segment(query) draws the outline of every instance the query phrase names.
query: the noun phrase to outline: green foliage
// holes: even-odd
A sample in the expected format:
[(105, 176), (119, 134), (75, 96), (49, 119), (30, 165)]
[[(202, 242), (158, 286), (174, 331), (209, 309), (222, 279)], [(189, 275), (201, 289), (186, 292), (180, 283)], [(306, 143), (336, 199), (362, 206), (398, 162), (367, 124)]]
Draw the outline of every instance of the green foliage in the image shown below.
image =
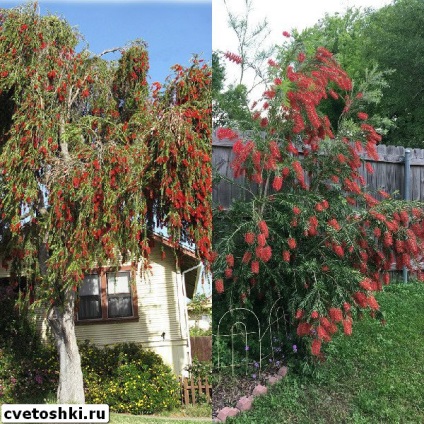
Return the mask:
[(185, 368), (190, 373), (190, 377), (192, 377), (196, 380), (200, 378), (200, 379), (204, 379), (206, 377), (210, 378), (212, 374), (212, 366), (211, 362), (207, 361), (200, 361), (196, 358), (192, 359), (192, 364)]
[(82, 366), (86, 390), (86, 399), (88, 403), (105, 403), (110, 405), (111, 411), (135, 414), (150, 414), (176, 407), (179, 401), (179, 383), (168, 366), (164, 365), (161, 357), (153, 352), (146, 350), (134, 344), (119, 344), (112, 347), (99, 348), (86, 342), (80, 346)]
[(10, 287), (0, 286), (0, 332), (0, 403), (43, 403), (45, 397), (55, 390), (58, 378), (57, 372), (58, 364), (55, 349), (42, 343), (35, 327), (34, 317), (25, 310), (19, 310), (15, 308), (16, 295)]
[[(370, 123), (370, 118), (362, 109), (367, 92), (357, 92), (352, 82), (331, 53), (321, 47), (312, 55), (306, 54), (301, 45), (295, 43), (289, 48), (282, 46), (277, 63), (271, 64), (269, 89), (265, 92), (266, 102), (256, 115), (262, 131), (252, 131), (247, 139), (231, 129), (217, 130), (218, 137), (232, 139), (234, 158), (231, 165), (234, 179), (244, 176), (246, 200), (235, 199), (228, 210), (217, 208), (214, 218), (214, 247), (217, 253), (213, 267), (216, 292), (213, 302), (221, 312), (241, 306), (253, 310), (262, 322), (266, 322), (272, 307), (277, 300), (281, 302), (287, 318), (288, 330), (310, 341), (298, 346), (307, 346), (315, 357), (320, 358), (322, 344), (330, 341), (335, 333), (341, 329), (346, 335), (352, 334), (352, 322), (365, 311), (370, 311), (378, 319), (384, 318), (373, 293), (389, 282), (389, 270), (395, 261), (398, 270), (405, 266), (413, 271), (415, 261), (420, 261), (424, 246), (422, 203), (395, 201), (386, 192), (368, 193), (360, 170), (362, 162), (360, 154), (365, 151), (370, 158), (377, 159), (376, 145), (382, 138)], [(321, 108), (330, 97), (341, 102), (342, 106), (336, 130)], [(367, 166), (367, 172), (374, 172)]]
[(410, 284), (397, 284), (386, 287), (383, 293), (377, 295), (378, 301), (387, 312), (387, 323), (382, 325), (366, 316), (357, 324), (357, 330), (350, 338), (336, 337), (333, 344), (326, 346), (327, 360), (319, 366), (319, 373), (303, 375), (295, 372), (289, 363), (289, 372), (282, 383), (272, 387), (266, 396), (256, 399), (252, 410), (231, 420), (232, 423), (252, 423), (271, 424), (276, 422), (293, 423), (365, 423), (406, 422), (416, 424), (424, 421), (424, 390), (422, 385), (423, 371), (419, 365), (424, 359), (424, 348), (422, 342), (422, 334), (424, 327), (424, 318), (421, 312), (424, 305), (424, 287), (422, 283), (414, 282)]
[(210, 329), (204, 329), (196, 327), (191, 327), (190, 330), (190, 336), (195, 337), (211, 336), (212, 334), (212, 330)]
[[(308, 52), (322, 45), (334, 53), (338, 60), (351, 77), (355, 85), (360, 85), (368, 80), (373, 89), (368, 91), (371, 101), (367, 108), (373, 117), (372, 123), (386, 135), (382, 141), (386, 144), (423, 148), (423, 127), (421, 118), (423, 114), (423, 97), (419, 87), (423, 87), (422, 70), (423, 45), (420, 29), (424, 22), (424, 6), (421, 0), (401, 0), (392, 3), (378, 10), (350, 8), (343, 14), (327, 15), (315, 25), (297, 34), (296, 42), (300, 42)], [(326, 111), (333, 123), (334, 113)], [(370, 80), (370, 73), (374, 74)]]

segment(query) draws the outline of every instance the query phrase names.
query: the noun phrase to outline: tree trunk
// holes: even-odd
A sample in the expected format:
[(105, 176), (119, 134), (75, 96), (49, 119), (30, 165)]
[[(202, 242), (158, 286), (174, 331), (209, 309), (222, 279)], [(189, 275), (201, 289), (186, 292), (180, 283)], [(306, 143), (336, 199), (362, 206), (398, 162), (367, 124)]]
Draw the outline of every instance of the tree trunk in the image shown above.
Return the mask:
[(74, 315), (75, 293), (72, 289), (68, 289), (65, 295), (64, 306), (56, 306), (52, 308), (49, 314), (49, 321), (55, 338), (59, 356), (60, 369), (59, 378), (59, 383), (57, 393), (57, 401), (61, 404), (83, 404), (85, 401), (83, 382), (83, 377), (81, 367), (81, 361), (75, 333)]

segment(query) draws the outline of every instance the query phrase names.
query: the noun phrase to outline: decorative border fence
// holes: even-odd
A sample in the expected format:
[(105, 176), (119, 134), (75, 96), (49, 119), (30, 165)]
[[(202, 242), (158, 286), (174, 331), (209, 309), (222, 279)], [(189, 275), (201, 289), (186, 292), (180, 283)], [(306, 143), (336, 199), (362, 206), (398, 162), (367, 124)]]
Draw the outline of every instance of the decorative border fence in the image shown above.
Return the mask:
[[(289, 344), (289, 336), (287, 332), (287, 324), (285, 312), (282, 303), (282, 299), (278, 298), (272, 306), (266, 320), (262, 322), (259, 318), (252, 310), (243, 307), (231, 309), (224, 313), (219, 320), (217, 327), (217, 334), (213, 336), (218, 344), (221, 339), (228, 340), (231, 348), (231, 363), (227, 364), (222, 364), (219, 347), (215, 353), (216, 367), (218, 372), (224, 368), (230, 368), (233, 376), (235, 373), (235, 368), (243, 368), (243, 372), (247, 375), (250, 366), (254, 363), (259, 375), (261, 374), (264, 362), (268, 361), (274, 364), (281, 351), (281, 344)], [(242, 340), (242, 347), (243, 351), (237, 351), (235, 342), (235, 338)], [(257, 347), (257, 353), (252, 355), (249, 347), (252, 341)], [(221, 329), (222, 325), (229, 330), (229, 334), (222, 334)], [(246, 323), (249, 316), (251, 320), (248, 329)]]
[(194, 405), (199, 402), (202, 397), (205, 398), (207, 403), (211, 403), (212, 393), (212, 386), (209, 382), (207, 377), (203, 380), (199, 377), (196, 381), (192, 376), (190, 379), (186, 378), (180, 378), (181, 392), (181, 397), (182, 403), (187, 406), (191, 404)]
[[(364, 153), (363, 156), (364, 161), (361, 167), (360, 171), (365, 180), (366, 184), (371, 192), (376, 192), (381, 189), (392, 195), (396, 195), (401, 199), (405, 198), (405, 155), (406, 147), (380, 145), (376, 147), (380, 159), (376, 160), (372, 159)], [(230, 140), (219, 140), (215, 137), (213, 137), (212, 149), (213, 153), (212, 160), (212, 164), (215, 171), (221, 176), (221, 180), (213, 185), (213, 204), (222, 206), (227, 209), (233, 199), (242, 199), (250, 195), (241, 187), (244, 185), (244, 177), (240, 177), (234, 180), (231, 169), (231, 163), (234, 156), (232, 150), (233, 142)], [(410, 177), (409, 186), (410, 188), (409, 199), (424, 201), (424, 149), (408, 149), (410, 152)], [(371, 164), (374, 170), (373, 174), (368, 173), (365, 167), (367, 162)], [(253, 183), (250, 190), (255, 191), (255, 186)], [(301, 159), (303, 155), (300, 150), (299, 156)], [(229, 181), (235, 181), (235, 185)]]

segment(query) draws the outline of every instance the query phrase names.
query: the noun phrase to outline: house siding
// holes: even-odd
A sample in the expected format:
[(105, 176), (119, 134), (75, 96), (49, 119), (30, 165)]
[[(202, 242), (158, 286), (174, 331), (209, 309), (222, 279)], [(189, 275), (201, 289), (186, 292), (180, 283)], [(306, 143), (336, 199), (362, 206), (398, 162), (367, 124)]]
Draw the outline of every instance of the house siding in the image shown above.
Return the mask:
[[(76, 335), (79, 340), (88, 340), (92, 343), (102, 346), (123, 342), (132, 342), (137, 343), (158, 353), (177, 375), (181, 375), (189, 362), (189, 346), (187, 338), (187, 332), (184, 323), (179, 296), (183, 296), (176, 268), (174, 256), (170, 250), (166, 249), (166, 258), (162, 259), (159, 249), (154, 248), (150, 258), (150, 270), (143, 273), (139, 267), (136, 274), (136, 283), (138, 299), (138, 307), (139, 319), (135, 322), (105, 323), (82, 325), (76, 325)], [(161, 337), (165, 332), (165, 339)]]

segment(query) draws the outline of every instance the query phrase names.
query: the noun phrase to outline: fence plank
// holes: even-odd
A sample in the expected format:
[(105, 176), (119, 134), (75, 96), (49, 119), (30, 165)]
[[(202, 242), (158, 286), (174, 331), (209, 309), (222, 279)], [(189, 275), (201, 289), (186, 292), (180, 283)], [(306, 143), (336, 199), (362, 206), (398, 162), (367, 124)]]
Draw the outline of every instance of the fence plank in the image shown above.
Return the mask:
[(196, 403), (196, 395), (194, 381), (192, 376), (191, 378), (191, 394), (192, 404), (195, 405)]
[[(404, 194), (404, 162), (405, 148), (401, 146), (393, 146), (377, 145), (378, 160), (374, 160), (368, 157), (365, 152), (362, 155), (365, 162), (370, 162), (374, 169), (374, 174), (368, 174), (363, 163), (360, 169), (361, 174), (364, 178), (369, 190), (374, 193), (381, 189), (392, 195), (397, 192), (397, 198), (403, 198)], [(216, 173), (223, 176), (228, 179), (232, 180), (231, 162), (234, 156), (232, 149), (233, 142), (229, 140), (217, 140), (214, 136), (212, 145), (213, 153), (213, 164)], [(424, 201), (424, 149), (411, 149), (411, 200), (415, 200)], [(245, 194), (241, 188), (234, 186), (228, 181), (221, 181), (217, 184), (214, 184), (213, 193), (213, 203), (216, 206), (221, 204), (224, 208), (228, 208), (234, 199), (246, 199), (251, 196)], [(240, 177), (235, 182), (242, 184), (244, 183), (244, 178)], [(257, 192), (257, 185), (252, 188)], [(300, 152), (300, 158), (304, 155)]]
[(181, 397), (182, 403), (186, 405), (195, 404), (200, 401), (200, 398), (204, 395), (208, 404), (211, 400), (212, 392), (212, 386), (209, 382), (207, 377), (205, 377), (204, 383), (201, 377), (199, 377), (196, 382), (192, 376), (190, 379), (186, 378), (180, 378), (180, 384), (182, 393)]

